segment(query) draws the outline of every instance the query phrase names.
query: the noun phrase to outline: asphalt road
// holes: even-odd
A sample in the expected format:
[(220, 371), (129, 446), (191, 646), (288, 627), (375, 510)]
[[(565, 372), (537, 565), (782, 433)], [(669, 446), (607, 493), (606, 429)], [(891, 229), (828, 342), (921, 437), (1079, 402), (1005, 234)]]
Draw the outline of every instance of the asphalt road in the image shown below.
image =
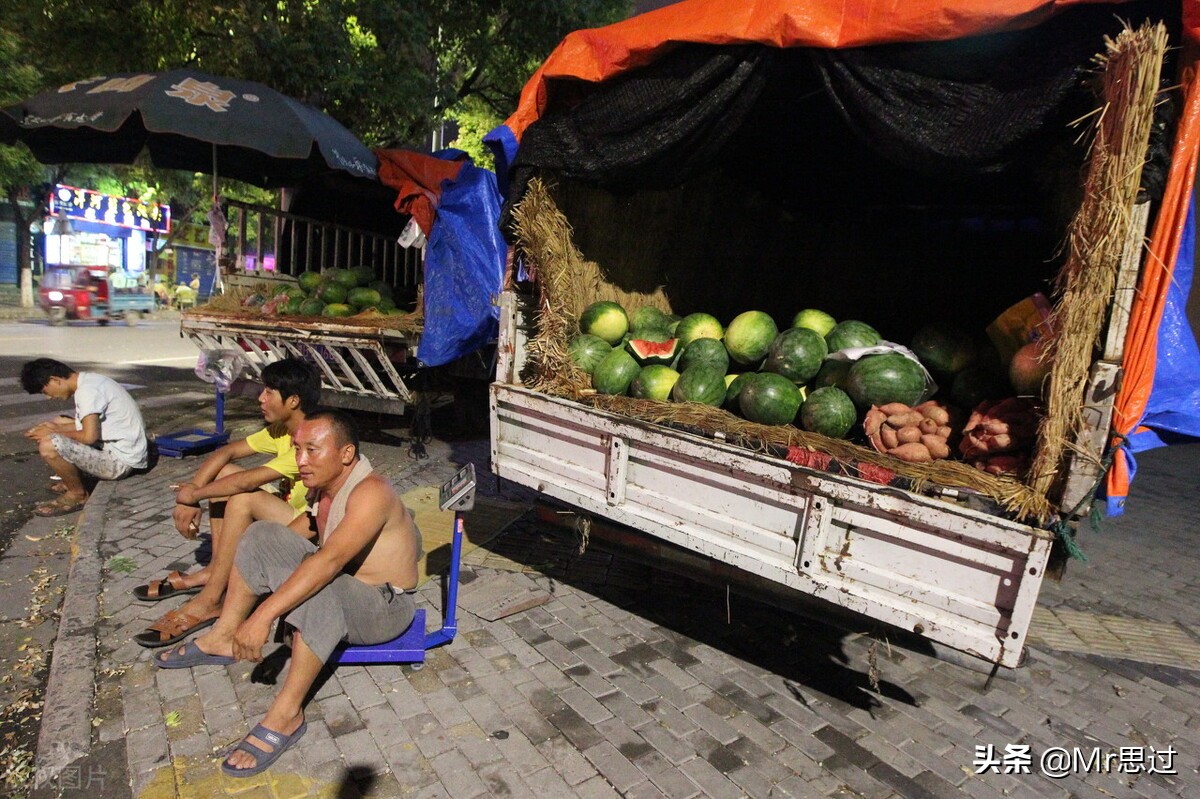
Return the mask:
[(182, 415), (213, 408), (213, 387), (197, 377), (193, 371), (199, 354), (194, 344), (180, 336), (178, 318), (145, 321), (131, 328), (120, 323), (102, 327), (91, 322), (53, 328), (43, 321), (0, 323), (0, 551), (7, 549), (12, 534), (30, 518), (34, 505), (52, 497), (48, 489), (50, 472), (21, 433), (41, 420), (62, 413), (70, 414), (72, 404), (53, 401), (38, 395), (27, 395), (17, 381), (22, 363), (35, 357), (52, 357), (78, 369), (104, 373), (125, 385), (140, 405), (150, 432), (169, 432), (163, 427)]

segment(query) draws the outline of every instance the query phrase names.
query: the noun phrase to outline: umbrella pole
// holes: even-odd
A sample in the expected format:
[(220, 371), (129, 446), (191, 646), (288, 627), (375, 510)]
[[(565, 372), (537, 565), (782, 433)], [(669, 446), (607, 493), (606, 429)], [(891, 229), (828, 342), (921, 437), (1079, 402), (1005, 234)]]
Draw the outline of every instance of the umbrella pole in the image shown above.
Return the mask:
[[(215, 270), (213, 293), (223, 294), (223, 269), (224, 231), (222, 229), (220, 239), (215, 246)], [(217, 146), (214, 142), (212, 149), (213, 156), (212, 183), (212, 200), (214, 208), (220, 210), (220, 203), (218, 169), (218, 159)]]

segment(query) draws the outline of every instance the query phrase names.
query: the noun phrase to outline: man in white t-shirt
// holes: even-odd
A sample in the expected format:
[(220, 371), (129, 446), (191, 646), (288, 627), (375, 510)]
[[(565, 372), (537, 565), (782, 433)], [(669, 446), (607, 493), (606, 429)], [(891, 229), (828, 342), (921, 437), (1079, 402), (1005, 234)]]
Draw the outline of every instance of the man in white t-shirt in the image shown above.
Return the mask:
[(144, 424), (139, 408), (127, 391), (111, 378), (95, 373), (75, 371), (58, 360), (40, 358), (23, 364), (20, 377), (22, 387), (30, 394), (41, 393), (53, 399), (75, 399), (75, 418), (63, 416), (37, 425), (24, 434), (36, 441), (42, 458), (61, 479), (62, 493), (56, 500), (39, 505), (34, 512), (37, 516), (57, 516), (80, 511), (90, 494), (83, 481), (83, 473), (102, 480), (116, 480), (148, 465), (148, 447)]

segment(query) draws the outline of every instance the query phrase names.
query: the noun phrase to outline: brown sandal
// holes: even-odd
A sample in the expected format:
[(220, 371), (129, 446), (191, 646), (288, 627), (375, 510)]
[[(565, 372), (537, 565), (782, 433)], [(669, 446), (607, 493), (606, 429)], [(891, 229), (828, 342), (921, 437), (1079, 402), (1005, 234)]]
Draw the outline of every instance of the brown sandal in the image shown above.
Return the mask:
[(178, 610), (173, 610), (165, 614), (145, 631), (134, 636), (135, 642), (145, 647), (154, 648), (171, 645), (180, 641), (195, 632), (205, 629), (215, 623), (217, 616), (202, 619)]
[(186, 586), (182, 584), (183, 576), (179, 571), (172, 571), (165, 578), (153, 580), (145, 585), (135, 587), (132, 592), (136, 598), (142, 601), (160, 601), (174, 596), (187, 595), (198, 593), (202, 590), (202, 586)]

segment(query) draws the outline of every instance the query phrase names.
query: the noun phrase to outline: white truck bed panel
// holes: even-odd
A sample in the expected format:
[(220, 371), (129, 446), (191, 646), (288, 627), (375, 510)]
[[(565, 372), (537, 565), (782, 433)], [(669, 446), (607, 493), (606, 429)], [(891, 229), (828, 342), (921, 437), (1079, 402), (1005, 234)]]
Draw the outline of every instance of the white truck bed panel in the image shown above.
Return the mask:
[(783, 460), (698, 436), (638, 421), (499, 382), (492, 387), (492, 462), (495, 473), (585, 510), (781, 584), (1006, 666), (1018, 663), (1051, 545), (1049, 533), (905, 491), (806, 469)]

